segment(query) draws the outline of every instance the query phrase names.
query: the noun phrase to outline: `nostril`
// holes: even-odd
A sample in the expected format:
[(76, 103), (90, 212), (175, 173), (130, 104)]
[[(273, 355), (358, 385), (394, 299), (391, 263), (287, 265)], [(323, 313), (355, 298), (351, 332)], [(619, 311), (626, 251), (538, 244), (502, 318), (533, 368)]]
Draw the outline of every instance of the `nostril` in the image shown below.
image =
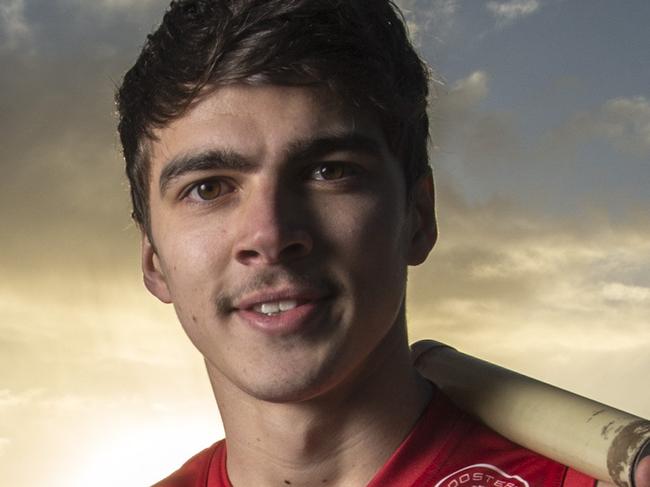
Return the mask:
[(246, 265), (261, 264), (275, 264), (296, 259), (303, 258), (311, 252), (313, 244), (312, 239), (308, 232), (299, 230), (283, 230), (273, 229), (273, 231), (257, 231), (251, 236), (242, 238), (235, 248), (235, 259)]
[(295, 257), (299, 257), (308, 254), (309, 250), (305, 244), (298, 242), (296, 242), (289, 245), (283, 249), (282, 254), (287, 258)]
[(239, 261), (244, 262), (250, 261), (258, 257), (259, 255), (258, 251), (252, 250), (243, 250), (239, 251), (237, 256)]

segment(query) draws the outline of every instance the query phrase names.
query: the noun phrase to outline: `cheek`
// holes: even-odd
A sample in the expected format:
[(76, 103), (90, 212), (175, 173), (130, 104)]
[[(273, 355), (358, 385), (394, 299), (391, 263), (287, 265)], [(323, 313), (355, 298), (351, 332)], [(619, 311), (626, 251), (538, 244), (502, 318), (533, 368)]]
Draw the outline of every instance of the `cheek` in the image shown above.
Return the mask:
[(205, 299), (213, 294), (217, 276), (223, 275), (223, 268), (227, 251), (222, 233), (219, 228), (211, 228), (200, 227), (200, 232), (193, 228), (179, 228), (175, 231), (166, 234), (164, 240), (167, 244), (162, 250), (168, 275), (168, 283), (174, 302), (183, 307), (185, 303), (189, 303)]
[(355, 296), (368, 305), (375, 306), (385, 301), (387, 307), (393, 307), (397, 302), (401, 303), (407, 265), (407, 245), (406, 224), (402, 206), (393, 204), (391, 199), (370, 197), (356, 202), (353, 211), (342, 212), (335, 231), (337, 242), (335, 247), (341, 254), (343, 264), (342, 271), (354, 289)]
[(217, 277), (223, 274), (219, 267), (219, 248), (206, 236), (206, 232), (187, 232), (168, 236), (165, 258), (168, 271), (168, 283), (176, 314), (185, 332), (195, 347), (203, 353), (207, 353), (206, 344), (212, 343), (211, 334), (215, 330), (208, 325), (213, 321), (216, 311), (215, 296), (219, 288)]
[(378, 206), (377, 211), (369, 212), (363, 220), (357, 222), (353, 228), (359, 245), (356, 253), (348, 263), (347, 277), (351, 286), (352, 306), (348, 309), (351, 322), (364, 326), (355, 326), (353, 332), (368, 344), (376, 343), (397, 323), (405, 296), (406, 268), (403, 240), (400, 227), (401, 223), (394, 209)]
[(341, 246), (349, 246), (351, 250), (355, 252), (360, 261), (367, 262), (374, 267), (386, 267), (394, 265), (402, 265), (405, 261), (405, 222), (400, 205), (391, 204), (392, 200), (387, 198), (369, 197), (357, 202), (353, 211), (343, 212), (342, 219), (343, 223), (340, 237), (342, 241)]

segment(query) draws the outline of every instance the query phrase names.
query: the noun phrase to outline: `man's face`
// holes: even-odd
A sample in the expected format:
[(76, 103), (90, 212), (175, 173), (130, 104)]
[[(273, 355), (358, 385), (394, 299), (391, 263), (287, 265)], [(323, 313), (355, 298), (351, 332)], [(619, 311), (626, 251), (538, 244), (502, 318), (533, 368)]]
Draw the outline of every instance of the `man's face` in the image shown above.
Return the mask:
[(147, 287), (164, 302), (172, 302), (186, 333), (205, 357), (210, 373), (257, 398), (274, 401), (299, 401), (322, 394), (354, 375), (387, 337), (403, 338), (403, 308), (407, 265), (423, 262), (435, 239), (431, 186), (425, 182), (416, 187), (416, 201), (408, 206), (401, 166), (389, 152), (379, 127), (360, 113), (350, 111), (325, 91), (313, 88), (233, 85), (216, 89), (187, 113), (156, 133), (150, 149), (150, 217), (153, 245), (143, 236), (143, 266)]

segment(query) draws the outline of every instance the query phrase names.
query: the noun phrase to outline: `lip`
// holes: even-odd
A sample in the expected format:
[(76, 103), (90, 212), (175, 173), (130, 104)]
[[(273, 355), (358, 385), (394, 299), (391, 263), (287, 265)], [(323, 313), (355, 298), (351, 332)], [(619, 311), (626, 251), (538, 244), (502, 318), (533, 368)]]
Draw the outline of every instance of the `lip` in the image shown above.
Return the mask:
[[(306, 330), (325, 309), (330, 297), (324, 292), (314, 289), (283, 288), (283, 289), (262, 291), (251, 294), (238, 301), (233, 309), (233, 313), (249, 326), (268, 335), (286, 335)], [(256, 305), (269, 302), (285, 301), (286, 300), (298, 301), (298, 307), (271, 316), (258, 312), (253, 309)]]
[(234, 311), (252, 311), (253, 307), (260, 304), (265, 303), (292, 300), (302, 303), (324, 299), (325, 293), (316, 289), (294, 288), (281, 288), (283, 289), (259, 291), (246, 296), (237, 302), (234, 307)]

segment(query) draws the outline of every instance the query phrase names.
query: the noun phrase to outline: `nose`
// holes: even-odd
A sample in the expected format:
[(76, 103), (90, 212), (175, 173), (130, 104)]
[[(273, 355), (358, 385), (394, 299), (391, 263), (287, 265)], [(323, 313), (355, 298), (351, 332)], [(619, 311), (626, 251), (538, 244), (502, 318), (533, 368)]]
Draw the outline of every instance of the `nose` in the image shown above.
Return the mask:
[(285, 263), (302, 258), (311, 253), (313, 246), (313, 239), (309, 230), (305, 202), (301, 202), (298, 196), (285, 188), (277, 181), (261, 182), (247, 194), (241, 202), (240, 218), (237, 224), (240, 228), (234, 248), (235, 259), (240, 263), (246, 265), (269, 265)]

